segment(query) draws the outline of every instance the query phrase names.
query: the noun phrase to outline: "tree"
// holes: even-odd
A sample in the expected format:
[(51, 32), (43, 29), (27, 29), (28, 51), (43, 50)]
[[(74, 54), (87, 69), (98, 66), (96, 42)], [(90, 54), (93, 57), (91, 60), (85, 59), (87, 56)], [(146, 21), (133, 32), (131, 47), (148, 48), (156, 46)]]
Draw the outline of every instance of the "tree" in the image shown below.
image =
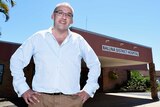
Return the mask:
[[(15, 4), (16, 3), (12, 0), (0, 0), (0, 12), (4, 14), (6, 18), (5, 17), (5, 21), (8, 21), (9, 17), (9, 6), (10, 4), (12, 8)], [(9, 3), (9, 4), (8, 5), (8, 3)]]

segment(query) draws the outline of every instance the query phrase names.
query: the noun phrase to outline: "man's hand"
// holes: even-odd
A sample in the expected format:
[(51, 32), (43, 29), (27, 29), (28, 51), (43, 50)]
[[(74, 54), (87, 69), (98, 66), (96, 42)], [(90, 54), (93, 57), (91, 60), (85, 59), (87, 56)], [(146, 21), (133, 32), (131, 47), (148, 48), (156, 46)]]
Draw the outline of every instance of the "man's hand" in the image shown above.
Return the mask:
[(86, 101), (87, 101), (87, 100), (90, 96), (87, 92), (83, 91), (80, 92), (75, 95), (77, 95), (81, 98), (83, 103)]
[(42, 95), (41, 94), (30, 89), (28, 90), (24, 93), (22, 95), (23, 98), (28, 105), (32, 104), (36, 104), (36, 103), (40, 102), (38, 98), (38, 96)]

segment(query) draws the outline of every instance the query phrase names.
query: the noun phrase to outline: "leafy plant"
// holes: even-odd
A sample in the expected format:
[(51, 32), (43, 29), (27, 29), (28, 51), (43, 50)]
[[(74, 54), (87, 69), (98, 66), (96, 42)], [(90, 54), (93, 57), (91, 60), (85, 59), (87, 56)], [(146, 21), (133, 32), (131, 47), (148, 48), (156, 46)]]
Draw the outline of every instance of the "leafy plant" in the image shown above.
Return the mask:
[(150, 87), (150, 82), (149, 78), (146, 78), (141, 75), (140, 72), (136, 71), (131, 71), (131, 77), (129, 81), (128, 79), (128, 82), (119, 90), (124, 91), (146, 91), (146, 89)]
[(11, 6), (12, 8), (15, 4), (16, 3), (12, 0), (0, 0), (0, 12), (4, 14), (6, 16), (6, 20), (4, 21), (8, 21), (9, 17), (9, 7), (7, 3), (9, 3)]

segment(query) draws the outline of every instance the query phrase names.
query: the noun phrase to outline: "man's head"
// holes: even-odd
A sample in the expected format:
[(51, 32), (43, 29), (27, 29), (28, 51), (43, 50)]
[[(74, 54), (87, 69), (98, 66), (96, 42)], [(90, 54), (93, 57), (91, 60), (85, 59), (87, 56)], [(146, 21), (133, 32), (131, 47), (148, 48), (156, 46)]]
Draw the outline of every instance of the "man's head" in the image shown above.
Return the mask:
[(68, 29), (69, 26), (71, 26), (69, 25), (73, 23), (73, 16), (74, 10), (70, 4), (65, 2), (57, 4), (54, 10), (51, 18), (54, 20), (54, 27), (62, 29)]
[(74, 14), (74, 10), (72, 6), (68, 3), (66, 2), (61, 3), (57, 4), (54, 10), (54, 12), (57, 11), (58, 7), (64, 6), (70, 8), (72, 12), (72, 16)]

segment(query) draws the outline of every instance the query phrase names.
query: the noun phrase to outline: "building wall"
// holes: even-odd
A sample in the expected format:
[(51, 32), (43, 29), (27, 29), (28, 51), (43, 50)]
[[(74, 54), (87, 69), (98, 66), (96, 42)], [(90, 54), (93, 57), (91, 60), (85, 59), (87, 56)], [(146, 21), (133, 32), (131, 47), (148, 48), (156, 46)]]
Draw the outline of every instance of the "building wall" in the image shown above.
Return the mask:
[(12, 84), (12, 78), (11, 73), (9, 67), (9, 61), (11, 56), (20, 45), (21, 44), (12, 43), (8, 42), (0, 41), (0, 64), (4, 65), (4, 69), (2, 73), (3, 73), (2, 77), (2, 81), (0, 85), (0, 97), (9, 97), (14, 96), (16, 95), (13, 89)]
[(4, 61), (0, 60), (0, 64), (4, 64), (4, 70), (2, 79), (2, 83), (0, 85), (0, 97), (8, 97), (8, 94), (10, 96), (14, 96), (15, 94), (13, 90), (12, 83), (11, 79), (12, 80), (11, 74), (9, 68), (9, 62), (8, 61)]
[[(112, 90), (120, 86), (127, 81), (128, 77), (127, 71), (123, 69), (120, 69), (116, 68), (118, 69), (112, 68), (103, 68), (103, 73), (102, 71), (103, 79), (103, 91), (105, 92), (114, 91)], [(110, 72), (112, 72), (116, 73), (117, 77), (117, 79), (111, 78), (110, 76)]]
[[(98, 55), (99, 56), (103, 56), (113, 58), (123, 59), (130, 60), (146, 62), (151, 62), (153, 61), (152, 54), (152, 49), (148, 47), (133, 43), (118, 39), (99, 34), (88, 31), (82, 30), (83, 29), (73, 28), (75, 27), (71, 28), (71, 30), (80, 34), (84, 37), (94, 50)], [(108, 52), (102, 51), (102, 45), (112, 46), (115, 47), (122, 48), (130, 50), (137, 51), (140, 53), (140, 56), (138, 57), (127, 55), (114, 53), (112, 52)]]
[[(12, 82), (12, 78), (11, 73), (9, 67), (9, 61), (4, 61), (0, 60), (0, 64), (4, 64), (4, 70), (2, 79), (2, 83), (0, 85), (0, 97), (13, 97), (17, 96), (17, 95), (14, 90), (13, 87)], [(31, 83), (34, 72), (34, 64), (31, 62), (24, 70), (25, 75), (27, 78), (27, 80), (26, 80), (29, 85), (31, 86)]]

